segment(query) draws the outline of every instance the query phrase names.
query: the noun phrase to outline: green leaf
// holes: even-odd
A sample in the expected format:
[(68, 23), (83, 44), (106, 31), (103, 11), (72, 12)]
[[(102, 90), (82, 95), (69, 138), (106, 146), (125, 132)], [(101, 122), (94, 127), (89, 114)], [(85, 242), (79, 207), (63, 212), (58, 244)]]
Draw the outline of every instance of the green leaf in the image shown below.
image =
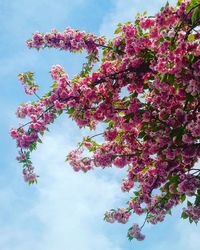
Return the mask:
[(42, 137), (44, 135), (44, 131), (41, 131), (40, 134)]
[(194, 41), (195, 40), (195, 36), (192, 34), (191, 33), (188, 37), (188, 41)]
[(89, 146), (91, 147), (88, 147), (89, 152), (91, 152), (95, 151), (95, 147), (93, 146)]
[(132, 117), (133, 117), (133, 113), (131, 113), (126, 115), (125, 114), (124, 119), (127, 121), (125, 122), (129, 122)]
[(188, 54), (187, 57), (190, 63), (192, 64), (194, 62), (195, 56), (191, 54)]
[(195, 201), (195, 205), (198, 206), (200, 203), (200, 195), (197, 190), (197, 193)]
[(179, 5), (185, 0), (178, 0), (177, 5), (177, 6), (181, 6)]
[(37, 141), (40, 143), (42, 143), (42, 140), (39, 138)]
[(192, 20), (192, 24), (195, 24), (199, 17), (199, 8), (196, 8), (193, 13), (191, 20)]
[(195, 99), (196, 98), (189, 93), (187, 93), (186, 97), (186, 101), (193, 102)]
[(58, 87), (58, 84), (55, 80), (51, 86), (51, 88), (55, 88)]
[(161, 82), (164, 82), (167, 78), (167, 74), (165, 74), (161, 76)]
[(142, 138), (147, 134), (143, 131), (141, 131), (138, 136), (138, 138)]
[(34, 142), (30, 145), (29, 150), (30, 148), (30, 152), (31, 151), (35, 150), (37, 146), (37, 144), (38, 143)]
[(150, 167), (151, 166), (146, 166), (142, 171), (142, 173), (146, 173), (147, 171)]
[(183, 127), (179, 127), (179, 128), (172, 129), (170, 133), (170, 136), (175, 137), (176, 137), (177, 140), (181, 139), (181, 138), (184, 133), (185, 132)]
[(188, 218), (188, 216), (184, 211), (181, 216), (181, 218), (186, 219)]
[(73, 108), (69, 108), (67, 111), (67, 114), (71, 115), (75, 110), (75, 108), (71, 107)]
[(114, 123), (115, 122), (111, 121), (109, 123), (109, 129), (112, 129), (114, 127)]
[(178, 88), (179, 90), (179, 85), (177, 84), (174, 85), (174, 86), (177, 92)]
[(129, 234), (127, 236), (130, 241), (133, 240), (133, 236), (132, 238)]
[(121, 27), (119, 27), (115, 30), (114, 34), (119, 34), (121, 30)]
[(139, 191), (135, 191), (133, 192), (135, 196), (138, 196), (139, 195)]
[(119, 142), (121, 138), (122, 137), (118, 134), (115, 138), (115, 141)]
[(63, 110), (58, 110), (57, 113), (59, 115), (61, 115), (63, 112)]
[(193, 222), (193, 220), (190, 216), (189, 219), (190, 224), (194, 223)]
[(158, 42), (158, 46), (159, 45), (165, 41), (165, 38), (162, 37)]
[(168, 74), (168, 81), (171, 85), (174, 84), (175, 76), (172, 74)]
[(164, 11), (165, 8), (163, 7), (162, 6), (160, 10), (161, 12)]
[(188, 6), (186, 8), (187, 13), (188, 12), (193, 8), (199, 4), (199, 0), (192, 0)]
[(169, 179), (170, 183), (177, 183), (179, 179), (179, 177), (177, 176), (173, 176), (169, 177)]
[(183, 194), (181, 196), (181, 201), (184, 202), (186, 198), (186, 196), (187, 195)]

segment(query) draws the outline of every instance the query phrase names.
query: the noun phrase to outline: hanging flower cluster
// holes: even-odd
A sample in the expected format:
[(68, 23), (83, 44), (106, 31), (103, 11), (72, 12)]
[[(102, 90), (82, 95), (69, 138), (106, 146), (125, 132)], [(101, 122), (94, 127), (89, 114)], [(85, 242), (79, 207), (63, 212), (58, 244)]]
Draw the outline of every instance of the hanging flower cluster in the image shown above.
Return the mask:
[[(81, 171), (86, 172), (97, 167), (109, 167), (126, 168), (127, 176), (122, 182), (121, 188), (123, 192), (130, 192), (130, 199), (126, 208), (121, 208), (105, 213), (105, 220), (112, 223), (116, 221), (125, 224), (130, 218), (132, 214), (146, 215), (144, 223), (141, 227), (135, 223), (128, 231), (128, 239), (143, 240), (145, 236), (140, 232), (146, 222), (153, 224), (163, 221), (172, 208), (188, 199), (187, 206), (183, 209), (182, 218), (197, 223), (200, 219), (200, 168), (196, 164), (200, 155), (200, 29), (200, 5), (198, 0), (191, 1), (179, 1), (175, 8), (167, 4), (153, 17), (141, 16), (137, 17), (135, 23), (120, 24), (115, 32), (116, 36), (110, 40), (68, 28), (63, 32), (53, 31), (45, 34), (35, 33), (27, 43), (29, 48), (43, 49), (47, 47), (76, 52), (86, 49), (88, 62), (84, 66), (83, 71), (71, 80), (60, 65), (54, 65), (51, 70), (51, 75), (54, 81), (50, 92), (39, 98), (38, 102), (23, 104), (17, 110), (17, 117), (22, 118), (28, 117), (30, 121), (16, 129), (11, 129), (11, 136), (15, 139), (20, 150), (17, 160), (23, 164), (23, 173), (26, 181), (33, 184), (37, 179), (30, 158), (31, 151), (35, 149), (42, 136), (52, 122), (61, 114), (65, 113), (76, 122), (79, 127), (88, 127), (94, 131), (97, 124), (101, 122), (105, 124), (107, 128), (100, 134), (104, 138), (104, 142), (100, 144), (95, 141), (95, 137), (85, 137), (77, 149), (67, 154), (67, 160), (75, 171)], [(27, 94), (35, 94), (37, 88), (34, 82), (32, 73), (28, 72), (19, 76)], [(102, 60), (98, 70), (93, 70), (92, 66), (97, 60)], [(90, 152), (90, 157), (84, 155), (85, 150)], [(103, 52), (102, 58), (98, 55), (101, 48)]]

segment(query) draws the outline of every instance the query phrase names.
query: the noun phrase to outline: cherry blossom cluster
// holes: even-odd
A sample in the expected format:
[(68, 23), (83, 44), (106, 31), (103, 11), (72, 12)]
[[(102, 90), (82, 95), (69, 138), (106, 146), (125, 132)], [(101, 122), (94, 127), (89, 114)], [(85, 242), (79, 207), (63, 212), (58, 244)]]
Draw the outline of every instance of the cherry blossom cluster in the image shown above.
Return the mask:
[(82, 170), (83, 172), (87, 172), (87, 171), (92, 169), (93, 167), (93, 160), (87, 157), (83, 158), (81, 157), (82, 151), (78, 150), (74, 150), (72, 151), (68, 154), (67, 159), (69, 163), (73, 168), (75, 172)]
[(28, 152), (24, 153), (22, 149), (21, 148), (21, 152), (20, 150), (18, 157), (17, 155), (17, 160), (21, 163), (23, 164), (23, 172), (22, 170), (23, 176), (25, 181), (29, 183), (29, 184), (34, 183), (36, 182), (37, 184), (37, 180), (38, 176), (34, 173), (34, 168), (30, 159), (30, 153)]
[(114, 210), (114, 209), (109, 212), (106, 212), (105, 215), (104, 220), (105, 220), (110, 223), (114, 223), (116, 221), (123, 224), (127, 223), (129, 218), (131, 214), (130, 212), (123, 208), (118, 208), (120, 209)]
[(129, 229), (128, 234), (128, 236), (130, 240), (134, 238), (138, 240), (139, 241), (140, 241), (144, 240), (145, 236), (145, 235), (141, 233), (141, 230), (138, 224), (133, 224), (133, 226)]
[(98, 52), (98, 46), (103, 45), (104, 45), (105, 41), (103, 37), (96, 37), (95, 35), (84, 32), (67, 27), (63, 32), (59, 32), (55, 29), (45, 34), (37, 32), (33, 34), (32, 38), (26, 41), (29, 48), (34, 48), (39, 49), (47, 47), (50, 48), (57, 48), (63, 50), (74, 51), (78, 52), (84, 49), (86, 50), (88, 54), (93, 53), (97, 54)]
[(28, 72), (20, 74), (19, 73), (18, 77), (20, 81), (24, 87), (25, 93), (29, 95), (32, 95), (37, 92), (38, 88), (38, 85), (34, 83), (34, 74), (31, 72)]
[(184, 216), (185, 214), (187, 218), (188, 216), (191, 220), (192, 221), (196, 222), (197, 224), (200, 218), (200, 207), (199, 205), (193, 206), (192, 204), (190, 205), (186, 208), (183, 209), (184, 213)]
[[(121, 184), (122, 192), (129, 192), (130, 196), (127, 207), (109, 211), (105, 215), (105, 221), (126, 223), (132, 214), (145, 215), (145, 220), (142, 226), (135, 224), (129, 229), (128, 234), (129, 239), (143, 240), (144, 236), (140, 231), (146, 223), (155, 224), (164, 220), (174, 207), (187, 201), (187, 206), (183, 210), (181, 217), (197, 223), (200, 219), (200, 169), (197, 163), (200, 156), (200, 32), (200, 5), (196, 0), (186, 1), (179, 0), (177, 6), (173, 7), (168, 4), (161, 9), (155, 16), (138, 16), (134, 23), (119, 24), (115, 32), (116, 36), (111, 40), (107, 41), (101, 37), (68, 28), (63, 32), (54, 31), (45, 34), (35, 33), (27, 43), (29, 48), (57, 48), (71, 52), (85, 50), (89, 54), (94, 54), (97, 62), (101, 60), (100, 68), (93, 70), (90, 66), (91, 58), (87, 57), (88, 62), (81, 73), (70, 79), (62, 66), (58, 65), (52, 66), (50, 73), (54, 81), (49, 92), (33, 103), (22, 104), (17, 110), (17, 117), (22, 118), (29, 118), (29, 122), (23, 124), (17, 129), (11, 129), (11, 135), (16, 141), (21, 154), (17, 158), (23, 165), (23, 172), (25, 180), (32, 184), (37, 179), (30, 158), (30, 152), (34, 150), (50, 123), (54, 122), (57, 117), (63, 113), (67, 114), (80, 127), (87, 127), (94, 131), (101, 122), (105, 130), (91, 137), (85, 137), (76, 149), (68, 153), (67, 160), (74, 170), (86, 172), (97, 167), (108, 168), (113, 166), (127, 173)], [(28, 89), (27, 94), (36, 92), (32, 73), (20, 74), (20, 80)], [(101, 136), (101, 143), (96, 140), (96, 136)], [(97, 53), (101, 47), (104, 53)]]

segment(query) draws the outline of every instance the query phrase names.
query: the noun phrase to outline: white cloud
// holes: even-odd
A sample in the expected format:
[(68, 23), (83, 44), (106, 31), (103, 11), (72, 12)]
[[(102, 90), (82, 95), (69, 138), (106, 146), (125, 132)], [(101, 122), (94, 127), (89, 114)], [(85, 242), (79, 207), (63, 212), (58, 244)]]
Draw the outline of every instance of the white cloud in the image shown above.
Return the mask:
[(25, 33), (30, 35), (33, 31), (34, 33), (33, 26), (37, 29), (54, 28), (56, 24), (60, 24), (68, 20), (68, 17), (71, 11), (80, 6), (84, 4), (84, 0), (75, 0), (77, 1), (63, 0), (52, 1), (46, 0), (34, 1), (18, 0), (8, 2), (4, 1), (0, 1), (0, 21), (3, 21), (1, 28), (7, 27), (9, 33), (15, 37), (20, 35), (21, 37)]
[[(75, 173), (64, 161), (66, 155), (76, 144), (84, 133), (77, 128), (75, 128), (73, 122), (68, 122), (66, 118), (64, 122), (58, 121), (58, 125), (53, 128), (51, 134), (47, 134), (44, 138), (44, 144), (40, 145), (38, 149), (34, 154), (33, 161), (40, 176), (39, 182), (35, 188), (36, 193), (33, 197), (31, 203), (21, 211), (16, 210), (16, 223), (10, 223), (6, 226), (0, 225), (0, 231), (3, 238), (0, 241), (0, 249), (11, 250), (34, 250), (32, 249), (42, 250), (46, 249), (51, 250), (61, 250), (65, 249), (74, 250), (78, 249), (85, 250), (122, 250), (115, 239), (111, 239), (108, 233), (103, 232), (108, 225), (103, 220), (104, 213), (108, 210), (119, 205), (121, 193), (119, 185), (110, 173), (109, 177), (104, 171), (101, 175), (96, 175), (96, 171), (85, 174), (79, 173)], [(12, 201), (11, 204), (16, 204), (17, 191), (12, 190), (12, 195), (5, 188), (2, 193), (8, 194)], [(113, 231), (115, 225), (109, 229)]]
[(181, 246), (181, 249), (186, 250), (197, 250), (200, 245), (200, 239), (199, 235), (200, 231), (200, 228), (193, 224), (194, 225), (190, 225), (188, 221), (186, 222), (182, 222), (184, 221), (177, 223), (176, 230), (178, 236), (179, 234), (179, 242)]
[(112, 178), (96, 176), (95, 173), (86, 173), (88, 174), (75, 173), (71, 169), (64, 161), (66, 154), (75, 146), (81, 134), (78, 129), (74, 129), (73, 125), (70, 121), (67, 126), (62, 126), (58, 125), (56, 130), (60, 133), (53, 133), (45, 136), (44, 144), (39, 147), (33, 158), (34, 162), (38, 167), (38, 171), (41, 177), (37, 186), (38, 198), (37, 203), (30, 213), (39, 220), (43, 228), (40, 239), (37, 245), (38, 250), (46, 249), (51, 250), (75, 249), (88, 250), (121, 250), (115, 241), (111, 241), (108, 235), (103, 232), (103, 227), (108, 225), (103, 223), (103, 216), (105, 211), (119, 204), (121, 194), (119, 184)]
[[(0, 75), (3, 77), (7, 76), (12, 72), (17, 82), (19, 82), (17, 78), (16, 69), (16, 64), (18, 67), (18, 69), (26, 69), (27, 65), (27, 64), (31, 67), (33, 67), (36, 62), (37, 64), (37, 54), (33, 55), (33, 54), (26, 55), (28, 54), (26, 50), (25, 52), (16, 54), (11, 57), (13, 58), (7, 57), (9, 58), (2, 58), (1, 61)], [(2, 80), (1, 84), (5, 84)], [(19, 73), (21, 73), (20, 71)], [(20, 87), (20, 84), (19, 85)]]
[[(109, 225), (103, 222), (103, 214), (107, 209), (118, 207), (124, 197), (120, 190), (118, 179), (121, 177), (120, 170), (116, 169), (107, 171), (96, 170), (87, 174), (75, 173), (72, 170), (64, 161), (66, 155), (76, 144), (84, 133), (77, 128), (70, 122), (66, 118), (64, 123), (57, 121), (58, 125), (53, 128), (51, 134), (46, 134), (44, 138), (44, 142), (34, 154), (33, 161), (40, 176), (39, 185), (30, 188), (25, 185), (24, 190), (19, 183), (13, 185), (13, 181), (9, 179), (10, 188), (1, 189), (0, 196), (1, 214), (3, 208), (7, 210), (7, 215), (2, 223), (0, 223), (0, 249), (7, 250), (62, 250), (66, 249), (71, 250), (121, 250), (121, 246), (124, 242), (119, 242), (116, 238), (111, 235), (115, 233), (116, 226), (122, 232), (122, 228), (128, 228), (128, 225)], [(61, 13), (55, 19), (60, 22), (66, 19), (67, 14), (66, 10), (61, 8), (61, 1), (56, 5), (45, 0), (38, 2), (31, 2), (18, 0), (11, 3), (13, 17), (7, 21), (7, 29), (12, 29), (12, 35), (23, 34), (22, 30), (28, 34), (34, 31), (28, 22), (34, 20), (32, 24), (45, 30), (47, 25), (52, 28), (54, 20), (48, 13), (52, 13), (54, 8), (57, 8), (54, 13)], [(124, 22), (128, 19), (134, 19), (135, 12), (150, 9), (162, 4), (161, 1), (149, 1), (144, 2), (146, 6), (142, 7), (141, 1), (135, 1), (137, 8), (132, 7), (133, 1), (125, 0), (115, 0), (113, 12), (107, 15), (101, 28), (102, 33), (110, 33), (117, 22)], [(196, 250), (196, 244), (199, 245), (198, 234), (198, 230), (193, 229), (185, 229), (182, 225), (174, 229), (180, 237), (175, 245), (180, 247), (184, 250), (184, 243), (187, 247), (186, 239), (188, 234), (190, 242), (187, 250)], [(4, 68), (2, 73), (7, 74), (14, 70), (15, 64), (23, 68), (26, 63), (31, 65), (38, 61), (37, 55), (26, 59), (25, 53), (18, 56), (25, 61), (19, 64), (17, 57), (13, 56), (13, 62), (6, 59), (2, 61), (4, 66), (9, 64), (9, 70)], [(157, 242), (157, 248), (152, 248), (153, 250), (168, 249), (169, 242)], [(73, 4), (84, 3), (84, 0), (70, 2), (68, 12)], [(151, 242), (151, 234), (147, 227), (149, 242)], [(13, 27), (13, 23), (19, 21), (17, 27)], [(48, 4), (48, 11), (43, 12), (44, 8)], [(124, 233), (123, 238), (126, 243), (126, 238)], [(27, 194), (34, 197), (26, 197)], [(38, 14), (34, 18), (34, 13)], [(25, 190), (29, 190), (25, 195)], [(133, 243), (129, 249), (132, 249)], [(143, 220), (139, 217), (139, 221)], [(44, 15), (43, 19), (40, 18)]]
[[(164, 5), (166, 1), (160, 0), (147, 0), (149, 1), (141, 0), (113, 0), (113, 4), (114, 6), (112, 11), (105, 16), (101, 26), (100, 29), (100, 33), (101, 35), (105, 35), (110, 38), (116, 28), (118, 23), (124, 23), (128, 21), (134, 21), (135, 17), (138, 12), (142, 13), (145, 11), (147, 11), (149, 15), (154, 14)], [(168, 2), (174, 5), (176, 2), (176, 0), (170, 0)]]
[[(198, 250), (199, 248), (200, 242), (200, 238), (199, 236), (200, 230), (199, 226), (189, 224), (188, 220), (187, 222), (182, 220), (175, 223), (170, 222), (170, 225), (168, 225), (167, 229), (161, 231), (157, 236), (156, 242), (155, 242), (148, 247), (148, 250), (169, 250), (167, 249), (174, 250), (180, 249), (183, 250)], [(158, 228), (157, 231), (158, 233)]]

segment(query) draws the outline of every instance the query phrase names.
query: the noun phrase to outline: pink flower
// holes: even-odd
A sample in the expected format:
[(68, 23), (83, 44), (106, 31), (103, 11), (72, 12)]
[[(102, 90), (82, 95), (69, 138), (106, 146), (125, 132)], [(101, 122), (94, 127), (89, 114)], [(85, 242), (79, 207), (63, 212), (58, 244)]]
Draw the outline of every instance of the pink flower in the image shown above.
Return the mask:
[[(200, 117), (199, 112), (200, 102), (199, 93), (200, 89), (199, 84), (200, 70), (199, 47), (200, 31), (191, 32), (192, 36), (188, 36), (189, 25), (197, 25), (191, 21), (195, 8), (188, 12), (188, 6), (191, 1), (182, 1), (176, 8), (167, 5), (152, 17), (141, 16), (133, 23), (127, 23), (118, 27), (116, 37), (108, 41), (104, 38), (68, 27), (62, 32), (53, 30), (44, 34), (37, 31), (27, 43), (28, 47), (38, 49), (52, 48), (68, 51), (72, 53), (86, 51), (87, 59), (80, 73), (70, 80), (61, 65), (53, 65), (50, 72), (54, 82), (49, 92), (40, 97), (36, 93), (38, 86), (35, 82), (33, 72), (26, 72), (19, 75), (19, 79), (27, 95), (37, 95), (37, 101), (20, 105), (16, 113), (19, 119), (28, 119), (17, 129), (11, 129), (10, 133), (20, 151), (17, 159), (23, 166), (23, 173), (25, 181), (32, 183), (37, 181), (37, 177), (30, 159), (30, 154), (41, 140), (40, 138), (61, 113), (68, 114), (79, 128), (86, 127), (94, 131), (100, 123), (102, 130), (100, 134), (105, 136), (100, 139), (87, 137), (79, 145), (78, 149), (71, 151), (66, 158), (74, 171), (81, 171), (86, 172), (97, 167), (107, 168), (114, 166), (121, 168), (126, 168), (126, 176), (123, 180), (121, 186), (122, 191), (127, 192), (133, 189), (127, 208), (120, 208), (106, 213), (105, 220), (111, 223), (115, 222), (126, 223), (133, 212), (138, 215), (147, 214), (146, 221), (153, 224), (163, 221), (171, 209), (182, 202), (186, 195), (194, 198), (183, 215), (195, 221), (199, 221), (198, 191), (199, 187), (199, 170), (193, 171), (200, 155), (199, 139), (200, 135)], [(128, 235), (130, 239), (144, 240), (144, 236), (139, 226), (135, 223), (129, 230)], [(93, 68), (99, 60), (99, 67)], [(99, 49), (103, 50), (99, 57)], [(86, 156), (83, 149), (87, 150)]]
[(114, 165), (119, 168), (123, 168), (127, 163), (126, 162), (126, 158), (124, 157), (116, 157), (113, 162)]
[(59, 65), (53, 65), (50, 72), (53, 79), (57, 81), (58, 80), (60, 80), (64, 75), (66, 80), (68, 77), (65, 72), (63, 67)]
[(10, 132), (11, 137), (13, 138), (17, 138), (18, 137), (18, 133), (17, 130), (13, 129), (11, 129)]
[(129, 192), (131, 188), (135, 187), (134, 186), (134, 182), (127, 179), (124, 179), (122, 183), (121, 188), (123, 192)]
[(154, 26), (155, 20), (148, 18), (141, 18), (140, 20), (140, 24), (141, 28), (146, 29), (150, 28), (150, 27)]
[(111, 141), (113, 141), (117, 135), (117, 130), (115, 129), (113, 130), (109, 130), (105, 131), (104, 135), (106, 139), (106, 140)]
[(141, 233), (141, 230), (138, 224), (133, 224), (133, 226), (129, 229), (128, 234), (129, 236), (138, 240), (139, 241), (145, 240), (144, 239), (145, 237), (146, 236)]

